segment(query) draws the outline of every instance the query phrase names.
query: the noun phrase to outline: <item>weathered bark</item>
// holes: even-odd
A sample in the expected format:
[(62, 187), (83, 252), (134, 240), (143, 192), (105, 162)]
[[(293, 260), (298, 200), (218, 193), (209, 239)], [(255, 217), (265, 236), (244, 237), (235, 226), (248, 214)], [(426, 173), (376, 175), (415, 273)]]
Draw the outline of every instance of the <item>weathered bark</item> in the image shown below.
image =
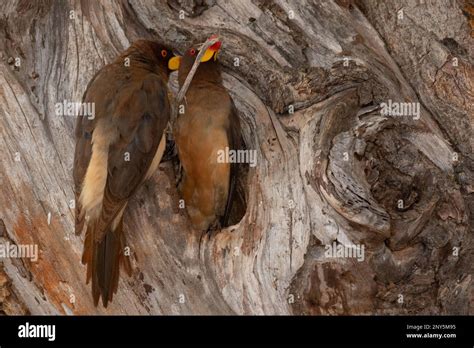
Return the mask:
[[(373, 314), (473, 314), (474, 220), (474, 145), (472, 3), (460, 1), (332, 1), (324, 2), (276, 0), (214, 1), (181, 0), (157, 1), (8, 1), (0, 3), (1, 157), (1, 242), (39, 245), (39, 261), (4, 259), (0, 268), (0, 310), (8, 314), (80, 314), (97, 313), (120, 314)], [(185, 212), (179, 206), (172, 163), (165, 163), (129, 204), (125, 227), (135, 270), (132, 278), (122, 277), (117, 295), (108, 309), (94, 308), (81, 263), (82, 237), (74, 236), (72, 198), (73, 118), (55, 116), (55, 104), (64, 100), (79, 101), (93, 74), (137, 38), (157, 39), (182, 52), (190, 42), (207, 38), (217, 32), (225, 43), (219, 55), (226, 83), (238, 109), (247, 148), (257, 151), (258, 165), (248, 171), (245, 186), (248, 193), (247, 212), (240, 223), (201, 239), (190, 229)], [(388, 101), (421, 103), (421, 118), (382, 116), (378, 106)], [(335, 242), (365, 246), (364, 260), (326, 257), (325, 246)]]

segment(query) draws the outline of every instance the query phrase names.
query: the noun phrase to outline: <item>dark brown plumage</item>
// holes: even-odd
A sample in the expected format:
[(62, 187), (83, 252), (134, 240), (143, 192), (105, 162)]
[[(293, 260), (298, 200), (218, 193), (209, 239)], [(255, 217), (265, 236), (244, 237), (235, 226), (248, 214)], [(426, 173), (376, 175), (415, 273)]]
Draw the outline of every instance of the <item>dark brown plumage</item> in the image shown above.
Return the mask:
[(86, 232), (82, 262), (87, 265), (87, 283), (92, 279), (92, 293), (96, 307), (101, 296), (105, 308), (118, 288), (120, 262), (124, 267), (127, 273), (131, 275), (131, 264), (128, 256), (124, 255), (125, 239), (123, 228), (123, 214), (128, 201), (143, 181), (153, 173), (160, 161), (165, 147), (164, 132), (168, 122), (170, 113), (167, 84), (169, 73), (167, 64), (172, 55), (171, 51), (158, 43), (144, 40), (138, 40), (112, 63), (102, 68), (94, 77), (89, 84), (83, 98), (84, 103), (95, 103), (95, 118), (79, 117), (76, 126), (76, 143), (73, 173), (74, 177), (76, 198), (76, 234), (80, 234), (85, 226)]
[[(232, 99), (222, 84), (221, 73), (215, 57), (220, 44), (210, 59), (200, 64), (186, 94), (184, 106), (184, 114), (178, 116), (174, 126), (173, 131), (179, 158), (183, 168), (183, 176), (180, 189), (190, 219), (194, 227), (199, 230), (207, 230), (217, 222), (222, 226), (227, 226), (234, 199), (237, 175), (237, 163), (218, 163), (218, 152), (227, 149), (240, 149), (242, 146), (239, 120), (235, 111)], [(181, 59), (178, 78), (181, 87), (198, 54), (197, 48), (189, 48)]]

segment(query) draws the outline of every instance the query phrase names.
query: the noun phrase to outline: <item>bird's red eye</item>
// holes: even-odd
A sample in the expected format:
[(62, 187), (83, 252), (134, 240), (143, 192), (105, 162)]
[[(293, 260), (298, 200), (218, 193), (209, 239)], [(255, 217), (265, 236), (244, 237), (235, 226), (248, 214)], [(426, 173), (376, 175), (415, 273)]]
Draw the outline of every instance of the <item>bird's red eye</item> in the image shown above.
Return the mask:
[(189, 50), (190, 55), (195, 55), (196, 54), (196, 50), (193, 48)]
[(164, 59), (167, 55), (167, 51), (166, 50), (162, 50), (161, 53), (161, 54)]

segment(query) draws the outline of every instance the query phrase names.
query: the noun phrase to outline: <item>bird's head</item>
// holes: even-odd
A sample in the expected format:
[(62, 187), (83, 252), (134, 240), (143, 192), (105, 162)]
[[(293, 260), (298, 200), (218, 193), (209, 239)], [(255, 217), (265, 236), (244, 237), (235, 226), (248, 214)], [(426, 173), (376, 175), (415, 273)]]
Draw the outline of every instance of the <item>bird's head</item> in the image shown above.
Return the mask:
[(173, 58), (177, 58), (176, 57), (172, 50), (169, 48), (163, 45), (157, 44), (155, 48), (154, 46), (154, 51), (156, 59), (170, 70), (174, 70), (176, 69), (171, 69), (169, 63)]
[[(182, 56), (178, 56), (174, 57), (169, 61), (168, 66), (170, 70), (179, 70), (180, 79), (187, 76), (200, 52), (203, 44), (198, 44), (192, 46), (188, 48)], [(216, 64), (212, 64), (217, 60), (217, 55), (221, 47), (222, 43), (221, 41), (218, 41), (208, 48), (203, 55), (200, 60), (200, 65), (197, 72), (205, 70), (209, 71), (211, 68), (211, 66), (216, 66)], [(209, 40), (217, 38), (217, 35), (212, 35)], [(204, 68), (208, 67), (209, 69)]]
[(169, 69), (169, 61), (175, 57), (174, 53), (170, 48), (163, 44), (155, 41), (141, 39), (135, 41), (128, 50), (123, 53), (122, 56), (131, 58), (139, 62), (150, 62), (154, 64), (158, 63), (159, 66), (169, 70), (167, 71), (168, 75), (172, 69)]
[[(175, 56), (173, 52), (169, 49), (164, 47), (162, 47), (159, 53), (158, 59), (162, 61), (165, 65), (169, 67), (169, 61), (176, 57)], [(171, 69), (170, 69), (168, 70), (173, 70)]]

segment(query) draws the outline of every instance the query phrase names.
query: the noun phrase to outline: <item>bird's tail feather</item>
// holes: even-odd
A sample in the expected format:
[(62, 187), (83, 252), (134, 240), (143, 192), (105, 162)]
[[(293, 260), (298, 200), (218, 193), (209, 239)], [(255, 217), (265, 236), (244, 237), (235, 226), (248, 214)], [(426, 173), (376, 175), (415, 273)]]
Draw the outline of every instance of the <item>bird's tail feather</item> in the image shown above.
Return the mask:
[(124, 255), (125, 245), (125, 236), (123, 230), (123, 220), (121, 217), (114, 231), (110, 226), (100, 242), (95, 241), (94, 235), (96, 223), (88, 225), (86, 235), (82, 259), (82, 263), (87, 265), (87, 284), (92, 278), (92, 292), (95, 306), (97, 306), (101, 296), (102, 302), (105, 308), (118, 290), (119, 272), (121, 262), (127, 274), (130, 276), (132, 272), (129, 256)]

